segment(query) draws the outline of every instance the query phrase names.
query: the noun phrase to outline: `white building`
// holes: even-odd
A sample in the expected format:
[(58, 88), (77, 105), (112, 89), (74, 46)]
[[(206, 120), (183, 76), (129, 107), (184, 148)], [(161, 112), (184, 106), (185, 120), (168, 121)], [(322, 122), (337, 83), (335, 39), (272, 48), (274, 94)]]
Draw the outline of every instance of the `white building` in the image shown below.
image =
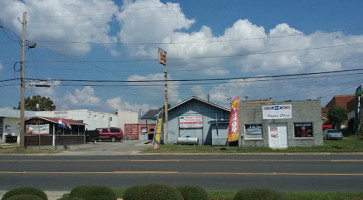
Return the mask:
[[(5, 141), (5, 136), (9, 135), (10, 136), (18, 136), (20, 131), (20, 110), (16, 110), (8, 108), (0, 108), (0, 141)], [(25, 118), (29, 118), (35, 116), (35, 112), (31, 111), (26, 111), (25, 114)]]
[[(29, 118), (37, 116), (40, 117), (51, 117), (69, 119), (78, 120), (82, 120), (86, 124), (85, 128), (88, 130), (93, 130), (97, 128), (110, 127), (118, 127), (124, 129), (124, 124), (134, 124), (138, 123), (138, 115), (136, 112), (120, 111), (116, 111), (116, 113), (111, 113), (94, 111), (90, 111), (87, 109), (81, 109), (77, 110), (70, 110), (48, 111), (25, 111), (25, 118)], [(5, 141), (5, 135), (15, 136), (19, 136), (20, 111), (8, 108), (0, 108), (0, 141)]]
[(70, 110), (48, 111), (42, 111), (36, 112), (36, 116), (49, 117), (62, 118), (66, 119), (81, 120), (86, 124), (86, 130), (93, 130), (97, 128), (108, 127), (119, 127), (124, 129), (124, 124), (129, 123), (137, 123), (138, 119), (137, 113), (121, 111), (117, 111), (116, 113), (111, 113), (94, 111), (90, 111), (87, 109), (82, 109), (78, 110)]

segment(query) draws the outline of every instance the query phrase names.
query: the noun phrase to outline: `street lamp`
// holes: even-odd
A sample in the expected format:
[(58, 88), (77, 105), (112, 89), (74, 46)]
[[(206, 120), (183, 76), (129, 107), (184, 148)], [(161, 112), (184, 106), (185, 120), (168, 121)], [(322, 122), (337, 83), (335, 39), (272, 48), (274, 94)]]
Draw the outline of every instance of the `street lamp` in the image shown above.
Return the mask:
[[(20, 108), (20, 133), (19, 138), (20, 136), (19, 144), (20, 148), (24, 148), (25, 146), (24, 136), (25, 130), (24, 132), (25, 124), (25, 102), (24, 98), (25, 88), (25, 80), (24, 82), (25, 76), (25, 61), (24, 63), (25, 57), (25, 49), (26, 43), (25, 45), (26, 39), (26, 25), (27, 21), (26, 20), (27, 12), (23, 12), (22, 29), (22, 36), (21, 40), (20, 37), (12, 30), (1, 25), (0, 24), (0, 28), (2, 28), (8, 30), (14, 34), (21, 42), (21, 59), (20, 63), (21, 67), (21, 87)], [(34, 48), (37, 46), (36, 43), (32, 43), (27, 47), (30, 48)]]

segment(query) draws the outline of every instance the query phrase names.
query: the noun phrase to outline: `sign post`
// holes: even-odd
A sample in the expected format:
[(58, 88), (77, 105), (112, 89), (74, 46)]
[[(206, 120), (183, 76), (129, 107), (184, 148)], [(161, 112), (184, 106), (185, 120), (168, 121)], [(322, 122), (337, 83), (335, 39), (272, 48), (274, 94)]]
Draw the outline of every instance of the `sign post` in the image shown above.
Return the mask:
[(361, 85), (356, 89), (355, 98), (356, 105), (355, 116), (355, 126), (356, 130), (355, 133), (356, 147), (358, 146), (357, 137), (358, 134), (360, 130), (361, 120), (361, 97), (362, 91), (362, 87)]
[(165, 78), (165, 109), (164, 107), (165, 113), (165, 139), (164, 143), (167, 144), (168, 142), (168, 95), (167, 78), (167, 52), (160, 48), (159, 47), (158, 54), (158, 59), (159, 63), (165, 66), (165, 70), (164, 74)]

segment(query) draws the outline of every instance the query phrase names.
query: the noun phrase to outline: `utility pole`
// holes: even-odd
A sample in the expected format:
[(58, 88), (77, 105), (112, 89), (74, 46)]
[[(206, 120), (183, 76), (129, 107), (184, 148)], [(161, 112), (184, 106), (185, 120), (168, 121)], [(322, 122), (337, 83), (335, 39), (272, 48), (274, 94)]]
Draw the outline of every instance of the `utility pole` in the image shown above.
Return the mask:
[(167, 144), (168, 142), (168, 96), (167, 79), (167, 52), (160, 48), (159, 47), (158, 54), (158, 59), (159, 63), (165, 66), (164, 76), (165, 78), (165, 103), (164, 107), (165, 113), (165, 139), (164, 143)]
[(25, 146), (24, 136), (25, 134), (25, 104), (24, 100), (25, 86), (24, 77), (25, 79), (25, 47), (26, 29), (27, 19), (26, 21), (27, 16), (27, 12), (24, 12), (23, 14), (22, 27), (22, 31), (21, 50), (21, 63), (20, 61), (21, 67), (21, 88), (20, 107), (20, 136), (19, 144), (20, 148), (24, 148)]

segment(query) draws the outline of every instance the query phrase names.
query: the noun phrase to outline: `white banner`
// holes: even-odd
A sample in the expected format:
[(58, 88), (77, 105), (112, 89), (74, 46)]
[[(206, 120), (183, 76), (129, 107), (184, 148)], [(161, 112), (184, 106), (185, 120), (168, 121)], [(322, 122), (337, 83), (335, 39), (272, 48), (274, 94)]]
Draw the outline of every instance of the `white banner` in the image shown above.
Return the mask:
[(49, 134), (49, 124), (35, 125), (27, 124), (26, 127), (26, 134), (30, 135), (33, 134)]
[(193, 116), (180, 116), (179, 118), (179, 122), (180, 128), (202, 128), (203, 126), (203, 119), (201, 115), (195, 115)]
[(292, 118), (292, 106), (290, 105), (271, 105), (267, 106), (262, 106), (263, 118), (264, 119), (285, 119)]

